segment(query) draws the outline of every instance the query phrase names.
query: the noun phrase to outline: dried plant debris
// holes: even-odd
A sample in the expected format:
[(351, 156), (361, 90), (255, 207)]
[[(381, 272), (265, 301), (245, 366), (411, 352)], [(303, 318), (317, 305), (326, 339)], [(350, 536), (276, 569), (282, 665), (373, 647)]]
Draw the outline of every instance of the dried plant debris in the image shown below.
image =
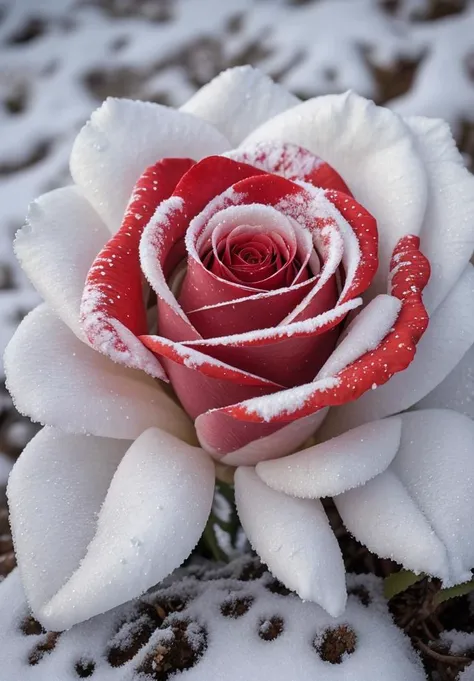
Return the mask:
[[(297, 674), (298, 681), (326, 681), (329, 666), (332, 680), (366, 681), (369, 676), (387, 681), (425, 681), (424, 672), (406, 637), (393, 625), (383, 598), (381, 581), (372, 576), (349, 576), (349, 586), (353, 593), (343, 618), (333, 619), (317, 606), (275, 588), (276, 581), (256, 559), (247, 556), (222, 567), (200, 564), (181, 569), (161, 585), (139, 599), (63, 632), (45, 632), (40, 623), (28, 611), (18, 573), (11, 574), (0, 587), (0, 668), (7, 678), (25, 681), (75, 681), (80, 678), (91, 678), (100, 681), (166, 681), (170, 679), (201, 681), (224, 678), (228, 681), (286, 681)], [(354, 593), (357, 589), (367, 597), (365, 606)]]
[(314, 642), (314, 647), (321, 659), (331, 664), (341, 664), (347, 656), (355, 652), (357, 641), (357, 637), (353, 629), (347, 624), (342, 624), (335, 627), (329, 627), (321, 634), (317, 636)]

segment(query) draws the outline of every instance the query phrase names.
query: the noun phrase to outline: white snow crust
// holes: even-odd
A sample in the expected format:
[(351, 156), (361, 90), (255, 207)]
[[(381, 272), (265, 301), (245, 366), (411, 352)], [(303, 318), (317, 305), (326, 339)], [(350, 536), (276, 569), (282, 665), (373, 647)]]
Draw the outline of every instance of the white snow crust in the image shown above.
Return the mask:
[[(341, 618), (333, 619), (316, 605), (291, 596), (283, 596), (266, 589), (274, 580), (268, 572), (255, 581), (243, 582), (233, 578), (233, 572), (239, 564), (209, 573), (209, 581), (198, 581), (192, 574), (202, 574), (203, 568), (190, 568), (180, 571), (182, 579), (145, 596), (142, 601), (153, 603), (154, 598), (166, 597), (191, 598), (183, 614), (192, 621), (188, 629), (190, 644), (198, 649), (203, 639), (202, 628), (207, 632), (207, 648), (195, 666), (179, 675), (179, 679), (194, 681), (225, 679), (229, 681), (263, 681), (270, 678), (274, 681), (285, 681), (296, 678), (300, 681), (376, 681), (382, 677), (385, 681), (423, 681), (425, 677), (419, 660), (413, 651), (407, 638), (393, 625), (382, 596), (380, 581), (363, 576), (348, 576), (349, 591), (362, 587), (369, 595), (370, 603), (365, 607), (355, 595), (349, 597), (347, 609)], [(76, 681), (75, 663), (80, 659), (93, 661), (96, 665), (93, 677), (101, 681), (145, 681), (148, 677), (136, 673), (136, 668), (157, 645), (173, 640), (171, 630), (166, 625), (154, 632), (132, 660), (119, 667), (112, 668), (106, 660), (109, 643), (125, 647), (130, 640), (131, 626), (123, 623), (136, 612), (137, 603), (131, 603), (74, 627), (61, 635), (54, 650), (35, 666), (29, 666), (26, 661), (30, 652), (45, 639), (45, 634), (25, 636), (20, 629), (28, 610), (22, 590), (19, 575), (17, 570), (0, 586), (0, 637), (3, 643), (0, 654), (1, 678), (25, 681)], [(331, 664), (320, 657), (312, 645), (313, 640), (321, 640), (327, 630), (341, 625), (349, 626), (357, 636), (354, 654), (345, 654), (341, 664)], [(253, 600), (247, 612), (239, 618), (224, 617), (220, 610), (223, 603), (234, 601), (240, 597), (246, 597)], [(274, 640), (262, 640), (257, 632), (262, 629), (268, 631), (272, 616), (283, 619), (284, 632)], [(175, 613), (168, 619), (169, 625), (181, 614)]]

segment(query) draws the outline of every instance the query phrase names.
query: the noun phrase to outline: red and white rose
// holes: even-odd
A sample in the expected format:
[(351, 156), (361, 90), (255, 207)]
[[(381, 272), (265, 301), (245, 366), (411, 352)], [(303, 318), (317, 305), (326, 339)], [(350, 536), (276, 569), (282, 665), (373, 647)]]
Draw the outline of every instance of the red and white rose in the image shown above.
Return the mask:
[(445, 123), (422, 118), (404, 119), (351, 93), (299, 102), (260, 73), (244, 67), (223, 73), (178, 111), (147, 103), (108, 99), (79, 134), (70, 159), (74, 185), (45, 195), (33, 204), (26, 227), (17, 236), (16, 253), (45, 302), (21, 324), (6, 353), (7, 382), (20, 410), (46, 426), (21, 456), (8, 485), (15, 543), (26, 592), (35, 614), (49, 627), (64, 628), (138, 595), (177, 567), (195, 546), (209, 515), (214, 485), (214, 461), (235, 468), (236, 500), (241, 522), (255, 550), (285, 584), (337, 616), (344, 608), (346, 595), (342, 557), (319, 498), (332, 495), (345, 523), (371, 550), (453, 584), (468, 579), (474, 562), (474, 547), (466, 540), (472, 518), (474, 477), (472, 402), (462, 371), (472, 359), (474, 270), (469, 261), (474, 240), (474, 180), (465, 170)]

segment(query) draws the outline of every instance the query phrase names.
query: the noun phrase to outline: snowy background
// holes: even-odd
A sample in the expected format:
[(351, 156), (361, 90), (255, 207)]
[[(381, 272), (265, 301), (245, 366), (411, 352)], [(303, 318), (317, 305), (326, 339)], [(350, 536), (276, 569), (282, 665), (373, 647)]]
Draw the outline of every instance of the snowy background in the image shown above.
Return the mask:
[[(20, 319), (38, 300), (17, 266), (12, 253), (12, 237), (22, 222), (28, 203), (39, 194), (68, 182), (68, 155), (75, 135), (95, 107), (108, 95), (140, 98), (178, 106), (212, 77), (229, 66), (247, 63), (257, 65), (302, 98), (351, 88), (402, 113), (441, 116), (448, 120), (471, 168), (474, 151), (474, 0), (0, 0), (0, 354)], [(9, 467), (3, 454), (15, 455), (32, 433), (31, 427), (17, 418), (2, 386), (0, 363), (0, 485)]]

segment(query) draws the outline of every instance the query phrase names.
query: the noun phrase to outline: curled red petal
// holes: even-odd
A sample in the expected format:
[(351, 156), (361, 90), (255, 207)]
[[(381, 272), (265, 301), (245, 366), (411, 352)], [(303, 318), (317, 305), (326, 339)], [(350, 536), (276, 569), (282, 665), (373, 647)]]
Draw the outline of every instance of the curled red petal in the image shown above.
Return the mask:
[(262, 171), (242, 163), (237, 163), (222, 156), (210, 156), (195, 164), (182, 178), (169, 200), (165, 201), (150, 221), (143, 234), (140, 246), (140, 256), (142, 269), (158, 297), (158, 306), (161, 334), (174, 340), (181, 340), (198, 338), (199, 334), (183, 313), (168, 285), (167, 278), (178, 264), (185, 256), (184, 238), (190, 221), (204, 209), (210, 201), (240, 180), (263, 173)]
[(168, 158), (160, 161), (145, 170), (135, 186), (120, 229), (109, 241), (96, 258), (87, 276), (81, 307), (81, 317), (82, 327), (89, 341), (94, 348), (118, 362), (130, 367), (144, 370), (156, 377), (164, 379), (165, 374), (158, 360), (138, 341), (137, 336), (147, 332), (146, 308), (143, 297), (143, 282), (139, 258), (139, 243), (143, 231), (159, 203), (170, 196), (180, 179), (194, 164), (194, 160)]
[(246, 385), (276, 388), (280, 390), (282, 386), (267, 379), (230, 365), (218, 359), (206, 355), (198, 349), (188, 347), (183, 344), (171, 341), (163, 337), (150, 335), (141, 335), (140, 339), (151, 351), (174, 362), (188, 367), (210, 377)]
[(332, 190), (326, 192), (326, 196), (349, 224), (357, 240), (360, 252), (359, 262), (349, 284), (342, 293), (338, 302), (340, 304), (363, 293), (370, 285), (377, 271), (379, 263), (378, 258), (378, 232), (376, 220), (367, 210), (352, 198), (343, 193)]
[(141, 339), (153, 352), (158, 354), (165, 368), (176, 393), (184, 410), (194, 419), (202, 413), (210, 409), (225, 406), (235, 402), (280, 391), (282, 386), (209, 357), (198, 351), (156, 336), (145, 336)]
[(348, 313), (362, 303), (361, 299), (355, 299), (311, 319), (282, 326), (257, 330), (252, 332), (189, 342), (184, 344), (222, 361), (250, 372), (257, 373), (267, 379), (275, 381), (286, 387), (290, 387), (311, 381), (333, 351), (339, 334), (338, 327)]
[(417, 344), (428, 325), (428, 316), (422, 300), (422, 293), (430, 277), (430, 263), (419, 250), (419, 237), (409, 235), (402, 238), (395, 248), (391, 262), (390, 285), (392, 295), (400, 299), (402, 304), (398, 317), (392, 329), (375, 350), (366, 353), (332, 377), (319, 380), (278, 394), (275, 400), (271, 396), (232, 405), (216, 412), (222, 412), (239, 420), (262, 423), (288, 422), (308, 415), (328, 406), (337, 406), (357, 399), (368, 390), (384, 384), (396, 373), (404, 370), (414, 358)]

